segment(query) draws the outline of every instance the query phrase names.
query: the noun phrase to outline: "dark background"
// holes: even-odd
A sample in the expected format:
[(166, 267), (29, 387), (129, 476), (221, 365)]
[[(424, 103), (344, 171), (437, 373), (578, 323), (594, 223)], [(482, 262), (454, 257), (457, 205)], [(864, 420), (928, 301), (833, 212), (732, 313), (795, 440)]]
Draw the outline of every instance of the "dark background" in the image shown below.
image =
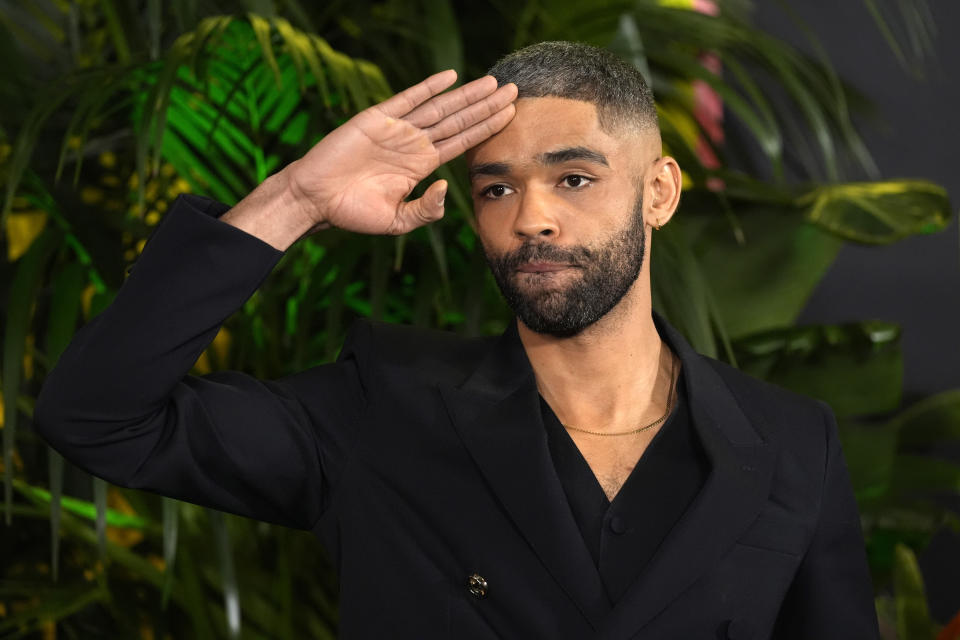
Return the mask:
[[(960, 113), (960, 43), (954, 33), (960, 25), (960, 3), (956, 0), (930, 0), (937, 27), (936, 55), (923, 64), (921, 80), (902, 67), (874, 24), (863, 2), (805, 0), (790, 3), (791, 9), (821, 41), (840, 76), (862, 92), (877, 105), (877, 117), (864, 117), (855, 121), (884, 178), (926, 178), (947, 187), (955, 216), (960, 202), (960, 178), (957, 156), (960, 151)], [(905, 366), (904, 407), (924, 396), (960, 386), (960, 227), (955, 217), (948, 229), (938, 234), (912, 237), (887, 247), (845, 246), (801, 314), (801, 323), (835, 323), (874, 318), (901, 324)], [(933, 618), (943, 625), (960, 609), (960, 536), (942, 530), (920, 556)], [(812, 53), (811, 46), (794, 21), (776, 0), (757, 0), (755, 22), (771, 34)], [(943, 452), (960, 461), (960, 451)]]

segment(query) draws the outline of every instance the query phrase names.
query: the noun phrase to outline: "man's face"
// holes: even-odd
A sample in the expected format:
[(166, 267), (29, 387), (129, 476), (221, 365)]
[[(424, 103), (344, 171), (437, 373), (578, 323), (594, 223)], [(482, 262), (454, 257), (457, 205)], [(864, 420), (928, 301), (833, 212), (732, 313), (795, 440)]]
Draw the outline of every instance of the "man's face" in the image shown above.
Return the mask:
[(645, 225), (643, 217), (642, 173), (652, 145), (637, 134), (614, 135), (599, 128), (595, 106), (587, 102), (550, 97), (518, 99), (516, 116), (504, 130), (467, 153), (479, 236), (491, 271), (509, 306), (525, 325), (535, 332), (559, 336), (573, 336), (603, 317), (627, 294), (641, 272), (645, 250)]

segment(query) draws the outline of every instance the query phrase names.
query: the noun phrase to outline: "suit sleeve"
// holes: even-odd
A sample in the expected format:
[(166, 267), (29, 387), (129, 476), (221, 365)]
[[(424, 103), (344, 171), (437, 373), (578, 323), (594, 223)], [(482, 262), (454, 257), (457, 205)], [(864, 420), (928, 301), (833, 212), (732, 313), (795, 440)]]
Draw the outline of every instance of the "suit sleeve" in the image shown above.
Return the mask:
[(820, 500), (819, 518), (811, 542), (780, 610), (773, 639), (777, 640), (824, 639), (876, 640), (880, 638), (872, 585), (858, 510), (838, 435), (836, 418), (827, 404), (819, 402), (823, 410), (826, 435), (826, 461)]
[[(284, 253), (256, 237), (216, 218), (228, 207), (198, 196), (180, 196), (151, 235), (111, 305), (80, 329), (45, 380), (35, 405), (34, 428), (51, 446), (80, 468), (120, 486), (146, 490), (219, 510), (300, 529), (311, 529), (329, 501), (331, 485), (351, 448), (367, 399), (359, 363), (370, 326), (360, 321), (352, 326), (336, 363), (321, 365), (279, 380), (261, 380), (234, 370), (196, 376), (187, 374), (227, 317), (239, 309), (263, 282)], [(305, 392), (311, 394), (309, 411), (303, 401)]]

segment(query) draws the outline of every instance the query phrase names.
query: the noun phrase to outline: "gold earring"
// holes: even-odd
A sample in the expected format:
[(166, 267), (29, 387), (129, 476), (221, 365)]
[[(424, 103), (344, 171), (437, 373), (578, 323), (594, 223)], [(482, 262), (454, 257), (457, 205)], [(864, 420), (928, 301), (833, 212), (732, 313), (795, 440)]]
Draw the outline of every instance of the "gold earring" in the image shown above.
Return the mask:
[(659, 222), (659, 217), (657, 220), (657, 225), (656, 223), (655, 228), (658, 232), (661, 228), (661, 226)]

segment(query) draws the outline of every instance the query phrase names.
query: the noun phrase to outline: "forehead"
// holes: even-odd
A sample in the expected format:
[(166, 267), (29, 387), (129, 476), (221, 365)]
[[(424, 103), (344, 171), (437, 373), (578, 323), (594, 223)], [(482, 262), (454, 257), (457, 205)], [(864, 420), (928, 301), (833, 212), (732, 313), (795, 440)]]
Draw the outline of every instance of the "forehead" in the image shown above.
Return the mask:
[(516, 101), (516, 115), (503, 130), (466, 152), (466, 158), (469, 165), (498, 162), (517, 164), (531, 161), (542, 153), (564, 148), (585, 147), (599, 150), (609, 158), (617, 153), (622, 143), (600, 128), (596, 105), (584, 101), (555, 97), (521, 98)]

